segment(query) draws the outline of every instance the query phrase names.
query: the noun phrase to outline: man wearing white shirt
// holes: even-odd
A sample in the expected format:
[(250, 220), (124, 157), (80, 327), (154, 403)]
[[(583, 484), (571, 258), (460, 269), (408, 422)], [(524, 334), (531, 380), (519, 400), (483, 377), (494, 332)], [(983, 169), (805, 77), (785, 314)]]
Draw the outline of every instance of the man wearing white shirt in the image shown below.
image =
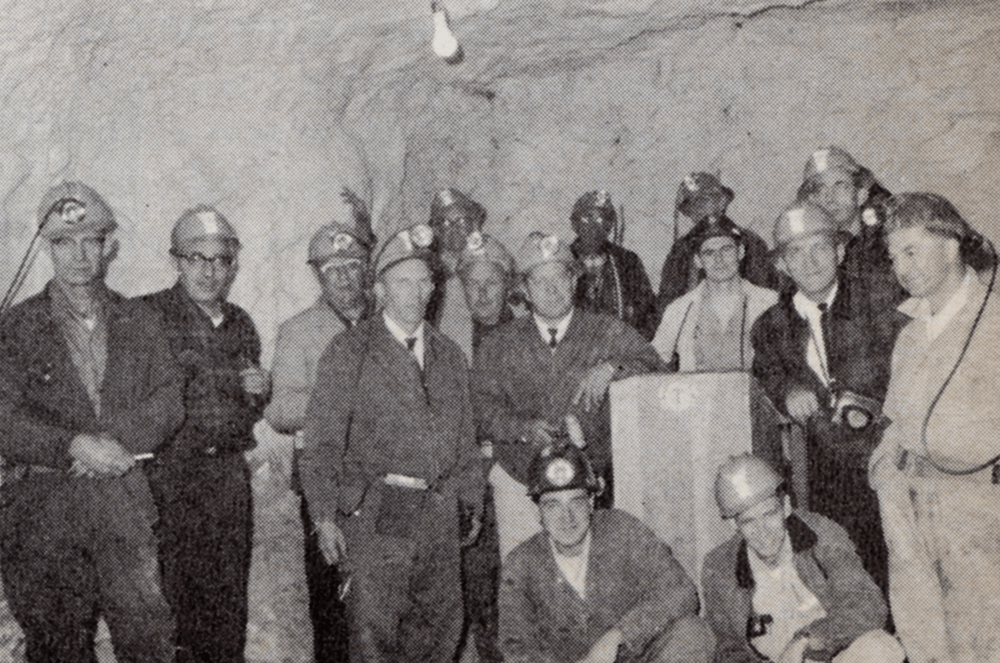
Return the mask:
[[(502, 556), (538, 531), (536, 511), (526, 494), (527, 468), (535, 452), (563, 432), (564, 418), (572, 413), (578, 420), (587, 443), (586, 452), (598, 474), (610, 479), (611, 452), (609, 407), (606, 390), (612, 381), (665, 368), (652, 347), (634, 328), (612, 317), (574, 307), (574, 293), (581, 270), (567, 243), (558, 237), (537, 232), (528, 236), (515, 259), (533, 315), (514, 320), (494, 330), (481, 344), (476, 357), (472, 380), (473, 398), (481, 433), (492, 441), (496, 462), (489, 475), (494, 491)], [(608, 505), (611, 491), (599, 505)]]
[(884, 591), (886, 584), (886, 552), (879, 524), (877, 500), (867, 484), (867, 458), (879, 440), (881, 403), (888, 382), (892, 345), (905, 317), (891, 309), (873, 316), (851, 289), (854, 282), (844, 278), (838, 268), (843, 258), (846, 235), (839, 230), (833, 218), (821, 208), (807, 203), (787, 209), (775, 222), (774, 241), (778, 267), (792, 278), (796, 291), (787, 293), (756, 322), (751, 335), (755, 351), (753, 371), (776, 406), (804, 428), (808, 461), (808, 508), (830, 518), (845, 528), (856, 544), (867, 569)]

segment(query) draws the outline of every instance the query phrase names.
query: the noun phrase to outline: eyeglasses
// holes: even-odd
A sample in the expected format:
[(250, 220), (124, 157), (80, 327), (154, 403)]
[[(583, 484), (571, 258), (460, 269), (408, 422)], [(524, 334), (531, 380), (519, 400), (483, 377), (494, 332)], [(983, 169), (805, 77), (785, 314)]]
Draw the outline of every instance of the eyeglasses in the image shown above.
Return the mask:
[(203, 268), (210, 265), (214, 268), (231, 268), (236, 262), (236, 256), (228, 255), (206, 256), (198, 252), (188, 254), (175, 254), (177, 258), (183, 261), (188, 265), (194, 267)]

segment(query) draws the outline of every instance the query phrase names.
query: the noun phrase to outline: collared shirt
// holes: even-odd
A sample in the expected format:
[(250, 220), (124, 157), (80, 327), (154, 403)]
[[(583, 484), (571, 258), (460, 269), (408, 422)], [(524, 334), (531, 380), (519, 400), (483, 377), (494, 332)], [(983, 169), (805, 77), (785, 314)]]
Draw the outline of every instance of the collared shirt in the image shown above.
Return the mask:
[(902, 303), (898, 308), (902, 313), (924, 321), (928, 342), (936, 339), (956, 315), (967, 303), (972, 284), (976, 277), (975, 271), (967, 267), (965, 275), (961, 284), (941, 309), (935, 314), (931, 313), (929, 301), (925, 298), (911, 298)]
[(785, 648), (800, 629), (826, 616), (826, 612), (816, 595), (811, 592), (802, 580), (795, 566), (790, 538), (786, 534), (776, 567), (770, 567), (751, 550), (746, 551), (753, 576), (755, 587), (752, 600), (754, 612), (759, 615), (770, 615), (773, 621), (767, 625), (766, 633), (752, 640), (753, 647), (771, 660), (778, 660)]
[(567, 556), (560, 553), (550, 536), (549, 543), (556, 563), (564, 578), (582, 599), (586, 599), (586, 580), (589, 563), (589, 557), (591, 537), (591, 531), (588, 530), (584, 540), (581, 554), (576, 556)]
[(383, 310), (383, 319), (386, 326), (394, 338), (398, 340), (400, 344), (407, 348), (407, 338), (415, 338), (416, 341), (411, 351), (422, 371), (424, 367), (424, 324), (423, 320), (413, 333), (409, 334), (403, 329)]
[(52, 312), (67, 344), (71, 358), (98, 416), (101, 410), (101, 391), (107, 359), (107, 328), (103, 288), (99, 289), (95, 302), (96, 306), (93, 317), (87, 318), (77, 312), (61, 289), (56, 285), (52, 290)]
[(556, 335), (555, 339), (557, 344), (564, 338), (569, 325), (573, 316), (573, 309), (567, 315), (554, 326), (549, 325), (540, 319), (537, 315), (533, 315), (534, 321), (544, 342), (548, 345), (551, 343), (552, 337), (549, 330), (556, 329)]
[[(829, 386), (831, 379), (829, 371), (829, 364), (823, 331), (822, 318), (823, 313), (819, 307), (819, 303), (813, 301), (800, 292), (796, 292), (793, 298), (793, 304), (799, 315), (807, 321), (810, 327), (810, 340), (807, 346), (807, 363), (814, 372), (825, 385)], [(825, 303), (828, 312), (838, 292), (838, 287), (836, 284), (823, 303)]]

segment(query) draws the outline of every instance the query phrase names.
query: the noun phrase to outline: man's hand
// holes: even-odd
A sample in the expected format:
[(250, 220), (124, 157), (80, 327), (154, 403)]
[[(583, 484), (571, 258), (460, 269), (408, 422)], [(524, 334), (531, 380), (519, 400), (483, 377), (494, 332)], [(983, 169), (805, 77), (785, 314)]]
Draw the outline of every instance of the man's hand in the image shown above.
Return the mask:
[(243, 388), (247, 393), (255, 395), (265, 395), (270, 389), (270, 378), (269, 373), (258, 367), (254, 366), (241, 370), (240, 375), (242, 380)]
[(614, 663), (618, 656), (618, 650), (623, 640), (623, 636), (620, 630), (616, 629), (612, 629), (607, 632), (596, 641), (589, 651), (586, 657), (578, 663)]
[(524, 430), (523, 437), (527, 442), (539, 447), (542, 447), (550, 444), (554, 436), (560, 432), (558, 428), (547, 421), (542, 419), (536, 419), (526, 422)]
[(460, 546), (464, 548), (474, 545), (478, 539), (482, 528), (482, 524), (481, 517), (477, 515), (472, 515), (469, 521), (469, 531), (461, 541)]
[(803, 655), (809, 644), (809, 638), (800, 636), (787, 645), (776, 663), (802, 663), (803, 659)]
[(340, 528), (330, 520), (323, 520), (315, 523), (320, 548), (328, 564), (332, 565), (338, 563), (346, 554), (346, 542), (343, 534)]
[(607, 391), (616, 370), (615, 366), (607, 361), (592, 368), (581, 382), (572, 400), (573, 406), (581, 402), (585, 411), (598, 408), (604, 400)]
[(809, 418), (819, 410), (819, 404), (816, 395), (811, 391), (799, 388), (794, 388), (786, 395), (786, 409), (791, 417), (798, 423), (805, 426)]
[(123, 448), (118, 442), (103, 434), (99, 436), (81, 433), (74, 437), (69, 448), (69, 453), (74, 460), (73, 467), (78, 476), (82, 475), (91, 476), (120, 476), (131, 470), (135, 463), (134, 456)]

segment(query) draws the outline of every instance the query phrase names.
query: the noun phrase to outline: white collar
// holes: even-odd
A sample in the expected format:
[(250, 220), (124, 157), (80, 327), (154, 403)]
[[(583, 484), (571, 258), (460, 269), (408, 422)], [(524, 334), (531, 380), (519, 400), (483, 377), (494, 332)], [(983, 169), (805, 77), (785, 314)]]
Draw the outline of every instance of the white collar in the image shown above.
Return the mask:
[(557, 344), (563, 340), (574, 313), (575, 308), (553, 327), (544, 322), (535, 314), (532, 315), (535, 323), (544, 342), (548, 345), (552, 339), (548, 329), (553, 328), (557, 330), (556, 337)]
[[(798, 290), (793, 297), (793, 304), (799, 315), (806, 319), (819, 318), (822, 314), (819, 308), (819, 303), (815, 302)], [(833, 302), (838, 293), (839, 286), (836, 282), (824, 302), (828, 310), (832, 307)]]
[(589, 528), (584, 539), (581, 554), (576, 556), (568, 556), (559, 552), (553, 540), (548, 536), (549, 542), (556, 564), (565, 579), (573, 588), (582, 599), (586, 599), (586, 580), (589, 563), (589, 551), (591, 540), (591, 531)]
[(925, 298), (911, 298), (902, 303), (898, 308), (903, 313), (924, 322), (926, 326), (927, 339), (931, 341), (938, 337), (960, 310), (967, 304), (971, 289), (976, 276), (975, 271), (967, 267), (964, 277), (959, 287), (940, 310), (935, 314), (931, 313), (929, 301)]
[(423, 320), (413, 333), (409, 334), (401, 327), (383, 310), (382, 317), (387, 328), (392, 335), (399, 343), (406, 347), (406, 338), (416, 338), (417, 340), (413, 348), (413, 352), (418, 362), (423, 368), (424, 340), (425, 324)]

